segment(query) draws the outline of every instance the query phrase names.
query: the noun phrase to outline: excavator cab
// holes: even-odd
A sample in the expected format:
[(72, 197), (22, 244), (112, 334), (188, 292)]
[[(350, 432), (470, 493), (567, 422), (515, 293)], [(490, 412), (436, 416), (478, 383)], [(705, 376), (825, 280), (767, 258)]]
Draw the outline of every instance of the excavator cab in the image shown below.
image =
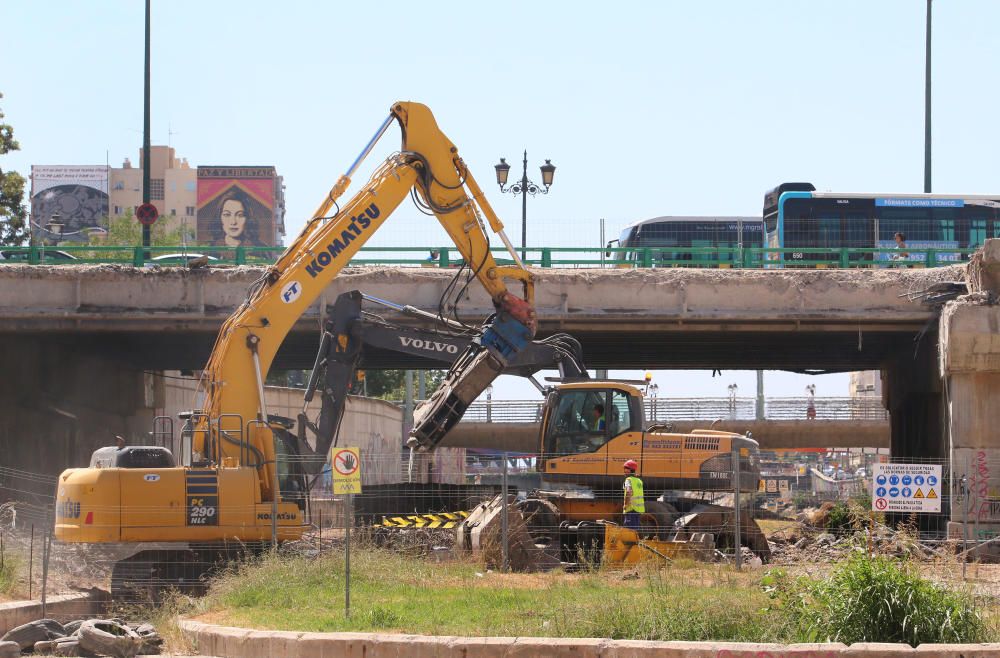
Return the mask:
[(611, 387), (604, 382), (590, 382), (564, 386), (549, 393), (545, 407), (544, 430), (542, 451), (545, 455), (556, 456), (593, 453), (606, 446), (608, 442), (628, 432), (641, 430), (642, 407), (641, 398), (630, 395), (629, 391)]

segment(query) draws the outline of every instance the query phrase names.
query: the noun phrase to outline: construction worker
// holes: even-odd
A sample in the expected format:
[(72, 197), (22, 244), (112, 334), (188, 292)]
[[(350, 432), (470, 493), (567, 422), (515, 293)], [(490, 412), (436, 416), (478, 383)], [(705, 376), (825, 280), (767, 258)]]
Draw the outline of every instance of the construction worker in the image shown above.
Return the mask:
[(623, 514), (624, 518), (623, 526), (638, 531), (640, 527), (640, 514), (645, 512), (643, 485), (642, 480), (635, 475), (638, 465), (636, 461), (629, 459), (623, 465), (625, 473)]
[(592, 427), (592, 431), (599, 431), (604, 432), (606, 424), (605, 413), (605, 408), (603, 404), (598, 403), (593, 406), (594, 419)]

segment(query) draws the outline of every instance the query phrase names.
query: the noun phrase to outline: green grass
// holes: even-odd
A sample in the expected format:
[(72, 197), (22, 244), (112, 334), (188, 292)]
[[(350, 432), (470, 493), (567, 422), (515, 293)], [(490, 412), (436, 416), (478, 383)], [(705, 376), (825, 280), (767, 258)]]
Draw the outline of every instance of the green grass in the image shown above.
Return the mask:
[(834, 567), (825, 579), (795, 578), (782, 572), (734, 572), (731, 567), (686, 561), (667, 567), (646, 566), (631, 570), (599, 569), (583, 573), (507, 574), (481, 572), (479, 564), (462, 562), (436, 563), (371, 548), (352, 554), (352, 617), (344, 618), (344, 563), (338, 554), (316, 559), (269, 556), (220, 577), (196, 610), (205, 621), (236, 626), (301, 631), (399, 632), (434, 635), (603, 637), (620, 639), (769, 642), (841, 641), (846, 642), (979, 642), (998, 637), (993, 623), (987, 622), (966, 593), (941, 587), (921, 578), (912, 566), (891, 559), (860, 554)]
[(858, 553), (836, 567), (830, 576), (823, 580), (793, 579), (781, 572), (773, 572), (764, 579), (765, 586), (778, 604), (775, 613), (784, 613), (797, 628), (796, 634), (803, 641), (874, 642), (907, 643), (914, 647), (922, 643), (967, 643), (984, 642), (997, 635), (969, 593), (941, 586), (921, 577), (913, 565), (884, 556), (870, 557), (863, 553)]
[[(631, 572), (611, 570), (582, 574), (516, 574), (480, 573), (475, 563), (428, 563), (376, 550), (368, 550), (352, 556), (352, 618), (344, 618), (344, 581), (342, 561), (338, 555), (315, 560), (270, 557), (219, 579), (201, 607), (209, 621), (253, 627), (305, 631), (382, 631), (445, 635), (606, 637), (669, 640), (781, 641), (789, 639), (785, 622), (764, 612), (768, 599), (756, 584), (756, 576), (736, 576), (724, 567), (705, 566), (663, 570), (641, 569)], [(623, 580), (623, 573), (634, 573), (637, 577)], [(733, 596), (733, 586), (741, 588), (740, 596)]]
[(4, 556), (2, 568), (0, 566), (0, 596), (8, 597), (12, 598), (19, 597), (23, 588), (18, 579), (18, 575), (23, 569), (23, 565), (19, 557), (7, 552)]

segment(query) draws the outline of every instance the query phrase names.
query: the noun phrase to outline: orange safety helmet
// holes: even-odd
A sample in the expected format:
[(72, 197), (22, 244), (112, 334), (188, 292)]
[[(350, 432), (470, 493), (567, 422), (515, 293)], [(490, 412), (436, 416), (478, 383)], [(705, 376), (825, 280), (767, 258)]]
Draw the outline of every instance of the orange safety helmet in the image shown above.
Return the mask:
[(637, 469), (638, 465), (635, 460), (629, 459), (623, 464), (623, 468), (630, 471), (635, 472)]

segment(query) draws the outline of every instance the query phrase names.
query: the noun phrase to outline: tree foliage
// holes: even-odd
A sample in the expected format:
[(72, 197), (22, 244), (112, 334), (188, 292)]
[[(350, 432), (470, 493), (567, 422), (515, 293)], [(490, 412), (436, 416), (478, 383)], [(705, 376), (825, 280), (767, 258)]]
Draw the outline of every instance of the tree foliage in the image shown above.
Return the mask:
[[(135, 219), (133, 209), (127, 207), (123, 215), (110, 218), (104, 218), (101, 225), (108, 230), (107, 236), (91, 236), (91, 244), (102, 244), (110, 246), (137, 246), (142, 245), (142, 225)], [(166, 221), (158, 221), (151, 226), (150, 237), (150, 245), (155, 246), (170, 246), (179, 245), (184, 242), (181, 227), (168, 231)]]
[[(22, 245), (28, 237), (27, 210), (24, 203), (25, 178), (14, 171), (4, 172), (0, 166), (0, 244), (7, 245)], [(3, 122), (4, 114), (0, 109), (0, 156), (5, 155), (12, 151), (20, 150), (20, 145), (14, 138), (12, 126)], [(0, 92), (0, 100), (4, 96)]]
[[(405, 370), (365, 370), (364, 387), (367, 396), (389, 400), (405, 400)], [(426, 374), (426, 395), (429, 396), (438, 386), (446, 374), (445, 370), (428, 370)], [(419, 371), (414, 371), (412, 393), (415, 400), (418, 396), (418, 383)]]
[[(352, 394), (388, 400), (399, 401), (405, 399), (405, 370), (358, 370), (358, 382), (349, 389)], [(272, 371), (268, 374), (266, 384), (296, 388), (305, 388), (310, 376), (310, 370), (282, 370)], [(443, 370), (427, 370), (425, 391), (428, 396), (436, 389), (447, 373)], [(414, 371), (412, 396), (417, 400), (419, 371)]]

